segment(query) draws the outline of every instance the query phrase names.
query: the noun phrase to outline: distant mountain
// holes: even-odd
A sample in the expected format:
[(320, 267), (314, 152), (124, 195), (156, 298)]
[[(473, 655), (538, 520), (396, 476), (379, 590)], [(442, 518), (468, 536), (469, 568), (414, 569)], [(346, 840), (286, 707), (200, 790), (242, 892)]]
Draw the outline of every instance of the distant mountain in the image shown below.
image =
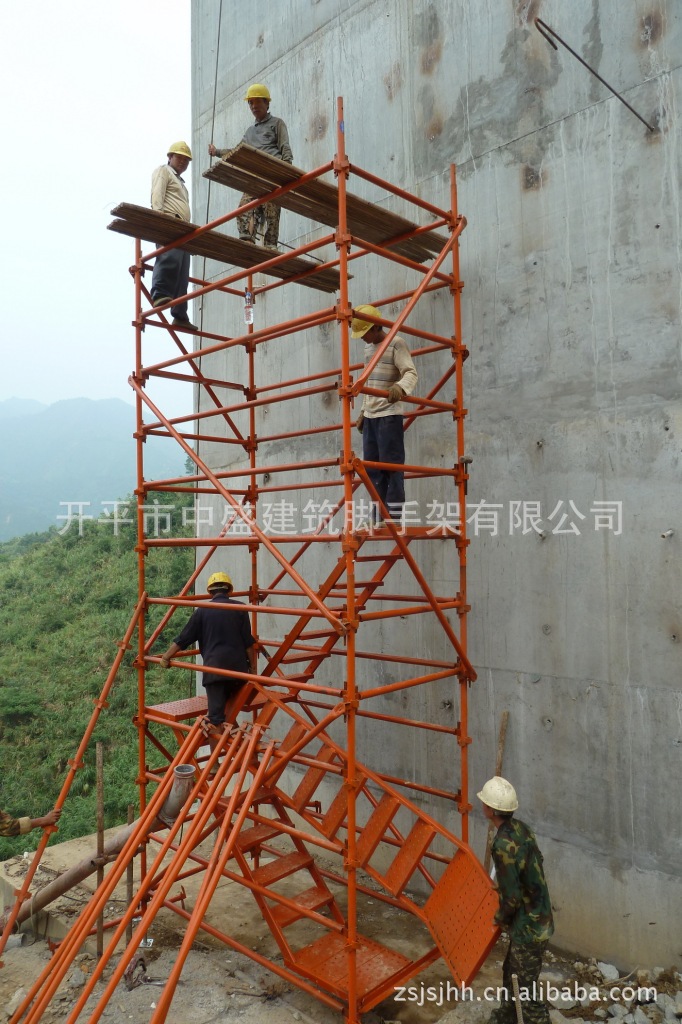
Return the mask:
[(12, 397), (12, 398), (0, 401), (0, 419), (9, 418), (32, 414), (40, 412), (48, 408), (46, 404), (33, 399), (23, 399)]
[[(63, 529), (68, 508), (59, 502), (89, 502), (82, 512), (96, 518), (112, 507), (102, 504), (126, 497), (136, 486), (135, 412), (133, 407), (118, 399), (94, 400), (83, 398), (61, 401), (45, 407), (31, 400), (11, 399), (0, 403), (0, 541), (56, 526)], [(145, 444), (145, 479), (153, 479), (181, 475), (186, 456), (173, 441), (152, 437)]]

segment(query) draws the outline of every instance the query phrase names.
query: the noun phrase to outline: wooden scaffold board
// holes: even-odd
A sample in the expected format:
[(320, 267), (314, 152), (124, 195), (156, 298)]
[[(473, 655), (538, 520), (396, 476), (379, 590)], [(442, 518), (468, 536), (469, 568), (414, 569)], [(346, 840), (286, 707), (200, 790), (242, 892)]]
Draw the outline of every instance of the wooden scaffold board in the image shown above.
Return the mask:
[(319, 268), (319, 264), (302, 257), (290, 257), (271, 267), (262, 266), (263, 262), (274, 257), (277, 253), (214, 229), (206, 231), (192, 238), (191, 234), (199, 230), (198, 225), (178, 219), (171, 215), (132, 204), (121, 203), (110, 212), (116, 218), (107, 229), (132, 237), (150, 242), (160, 247), (174, 243), (188, 235), (187, 241), (178, 247), (194, 255), (199, 256), (246, 269), (257, 268), (258, 272), (287, 281), (291, 281), (320, 291), (332, 293), (338, 290), (340, 282), (339, 272), (332, 268)]
[[(448, 240), (447, 236), (432, 230), (415, 235), (419, 225), (369, 201), (347, 193), (346, 200), (348, 229), (350, 233), (420, 263), (431, 259), (443, 249)], [(241, 142), (203, 174), (208, 179), (243, 192), (255, 198), (261, 197), (300, 178), (305, 171)], [(338, 223), (339, 198), (337, 185), (316, 179), (302, 183), (277, 199), (278, 205), (317, 222), (336, 228)]]

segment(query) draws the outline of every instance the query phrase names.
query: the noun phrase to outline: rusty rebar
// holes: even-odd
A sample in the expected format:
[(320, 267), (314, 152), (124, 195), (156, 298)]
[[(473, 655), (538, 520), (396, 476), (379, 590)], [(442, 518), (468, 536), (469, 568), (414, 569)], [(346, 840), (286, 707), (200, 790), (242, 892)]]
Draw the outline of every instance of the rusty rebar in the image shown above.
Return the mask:
[(535, 23), (538, 30), (554, 49), (558, 49), (556, 45), (548, 33), (555, 37), (565, 48), (605, 86), (653, 133), (657, 130), (650, 124), (596, 71), (549, 26), (542, 19), (536, 18)]

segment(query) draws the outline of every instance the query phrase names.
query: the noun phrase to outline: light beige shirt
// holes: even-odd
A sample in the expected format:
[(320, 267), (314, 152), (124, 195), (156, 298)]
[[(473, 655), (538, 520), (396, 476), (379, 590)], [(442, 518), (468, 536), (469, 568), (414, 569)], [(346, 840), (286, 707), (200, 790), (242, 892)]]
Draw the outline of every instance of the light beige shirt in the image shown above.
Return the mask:
[(190, 221), (190, 209), (188, 192), (183, 180), (177, 172), (168, 164), (163, 164), (155, 170), (152, 177), (151, 205), (152, 209), (175, 216), (185, 221)]
[[(406, 343), (402, 337), (396, 336), (389, 345), (367, 381), (367, 386), (387, 390), (395, 383), (399, 384), (406, 395), (412, 394), (418, 381), (418, 376), (410, 353)], [(405, 415), (405, 407), (401, 401), (391, 404), (383, 397), (364, 394), (363, 399), (362, 410), (367, 418), (374, 418), (392, 415)], [(364, 347), (364, 366), (368, 364), (380, 346), (365, 342)]]

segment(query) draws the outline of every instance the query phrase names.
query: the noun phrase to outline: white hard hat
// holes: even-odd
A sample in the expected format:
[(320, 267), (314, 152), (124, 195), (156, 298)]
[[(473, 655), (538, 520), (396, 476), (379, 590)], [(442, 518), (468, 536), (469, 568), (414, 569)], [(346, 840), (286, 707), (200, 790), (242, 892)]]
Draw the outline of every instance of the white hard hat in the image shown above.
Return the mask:
[(491, 809), (501, 811), (506, 813), (515, 811), (518, 807), (518, 801), (516, 791), (510, 782), (499, 776), (494, 776), (485, 783), (482, 789), (477, 795), (480, 800)]

